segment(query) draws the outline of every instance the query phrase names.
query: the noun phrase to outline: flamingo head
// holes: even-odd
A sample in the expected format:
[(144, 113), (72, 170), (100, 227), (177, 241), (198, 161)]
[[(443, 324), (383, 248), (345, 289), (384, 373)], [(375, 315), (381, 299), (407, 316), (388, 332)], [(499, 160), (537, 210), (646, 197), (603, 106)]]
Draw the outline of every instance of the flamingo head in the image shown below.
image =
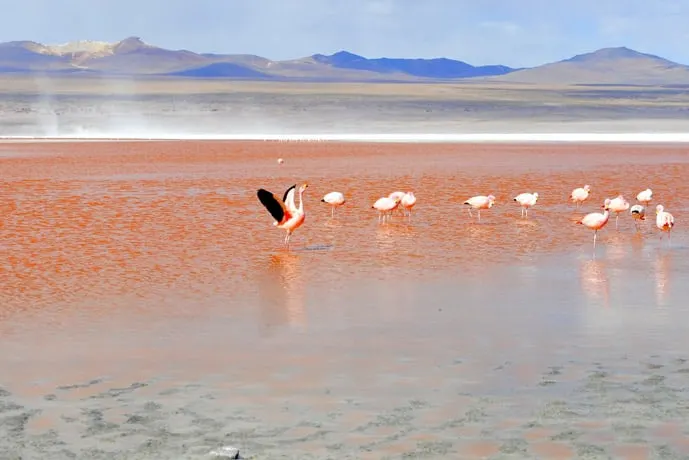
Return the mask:
[(659, 205), (656, 206), (656, 214), (658, 214), (664, 211), (664, 206), (659, 204)]
[(538, 192), (534, 192), (533, 194), (534, 198), (538, 199), (539, 195)]
[(308, 188), (308, 183), (305, 183), (301, 185), (299, 189), (299, 192), (302, 193)]
[(611, 203), (611, 200), (608, 198), (606, 198), (602, 207), (601, 208), (605, 210), (609, 210), (609, 207)]
[(492, 207), (495, 203), (495, 197), (491, 194), (492, 195), (488, 195), (489, 205), (490, 206)]
[(587, 192), (590, 192), (591, 188), (590, 185), (584, 185), (583, 189)]

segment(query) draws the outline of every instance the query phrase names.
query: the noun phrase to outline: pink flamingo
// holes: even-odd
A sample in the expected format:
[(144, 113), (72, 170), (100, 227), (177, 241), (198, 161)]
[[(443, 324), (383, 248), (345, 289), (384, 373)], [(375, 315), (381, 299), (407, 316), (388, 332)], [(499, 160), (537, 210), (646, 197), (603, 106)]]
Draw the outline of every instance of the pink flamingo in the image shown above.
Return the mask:
[(405, 194), (401, 199), (400, 203), (403, 208), (407, 211), (409, 217), (411, 218), (411, 215), (412, 209), (415, 205), (417, 200), (413, 192), (410, 191)]
[(303, 193), (307, 188), (309, 184), (305, 183), (299, 187), (299, 207), (297, 208), (294, 201), (294, 196), (296, 184), (288, 188), (282, 199), (271, 192), (264, 189), (258, 189), (257, 196), (259, 200), (276, 221), (272, 224), (278, 228), (285, 229), (287, 233), (284, 242), (288, 247), (290, 239), (293, 232), (302, 225), (305, 219), (305, 212), (303, 206)]
[(336, 207), (343, 205), (345, 203), (345, 199), (344, 195), (340, 192), (333, 191), (327, 194), (323, 197), (321, 201), (331, 205), (331, 218), (334, 217), (334, 212)]
[[(398, 199), (400, 203), (406, 194), (405, 192), (401, 191), (396, 191), (389, 194), (388, 197), (394, 200)], [(398, 206), (396, 206), (394, 210), (397, 210), (400, 214), (404, 215), (404, 210)]]
[(576, 224), (581, 224), (590, 229), (594, 230), (593, 245), (594, 251), (595, 251), (597, 235), (597, 231), (601, 229), (608, 223), (609, 217), (609, 209), (610, 199), (606, 199), (603, 206), (604, 212), (602, 213), (598, 213), (596, 212), (585, 215), (582, 219), (577, 221)]
[(573, 202), (576, 203), (576, 209), (579, 209), (580, 205), (589, 197), (590, 191), (591, 189), (589, 185), (585, 185), (581, 188), (575, 188), (571, 193), (570, 197)]
[(522, 193), (514, 197), (514, 201), (518, 203), (521, 207), (521, 218), (528, 217), (528, 208), (534, 206), (537, 202), (539, 195), (536, 191), (533, 193)]
[(401, 199), (397, 197), (395, 198), (386, 197), (382, 197), (377, 200), (371, 207), (379, 211), (379, 222), (381, 222), (381, 216), (384, 223), (386, 216), (389, 220), (389, 218), (393, 210), (395, 210), (398, 206)]
[(656, 225), (659, 230), (661, 230), (660, 238), (662, 242), (663, 232), (667, 232), (668, 236), (668, 245), (670, 244), (671, 238), (671, 231), (674, 226), (674, 218), (672, 214), (664, 210), (664, 206), (660, 204), (656, 206)]
[(623, 195), (619, 194), (616, 198), (610, 200), (609, 206), (609, 210), (615, 213), (616, 217), (616, 229), (618, 229), (618, 221), (620, 212), (626, 212), (630, 208), (630, 204), (624, 199)]
[(646, 212), (645, 207), (639, 204), (631, 205), (630, 212), (634, 220), (637, 232), (640, 232), (639, 222), (645, 220), (645, 214)]
[(636, 199), (645, 206), (648, 207), (648, 205), (652, 199), (652, 191), (650, 188), (646, 188), (648, 189), (642, 191), (637, 194)]
[(468, 211), (469, 211), (470, 218), (474, 218), (471, 211), (472, 208), (478, 211), (478, 220), (480, 223), (480, 209), (490, 209), (495, 203), (495, 198), (492, 194), (487, 196), (475, 196), (465, 201), (463, 204), (469, 206)]

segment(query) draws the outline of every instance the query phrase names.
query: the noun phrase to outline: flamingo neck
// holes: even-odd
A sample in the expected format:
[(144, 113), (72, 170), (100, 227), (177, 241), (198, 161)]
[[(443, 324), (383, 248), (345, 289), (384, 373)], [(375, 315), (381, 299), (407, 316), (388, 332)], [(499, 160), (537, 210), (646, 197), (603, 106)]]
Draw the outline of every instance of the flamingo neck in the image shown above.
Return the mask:
[(299, 191), (299, 209), (298, 207), (299, 212), (303, 212), (303, 191), (301, 188)]

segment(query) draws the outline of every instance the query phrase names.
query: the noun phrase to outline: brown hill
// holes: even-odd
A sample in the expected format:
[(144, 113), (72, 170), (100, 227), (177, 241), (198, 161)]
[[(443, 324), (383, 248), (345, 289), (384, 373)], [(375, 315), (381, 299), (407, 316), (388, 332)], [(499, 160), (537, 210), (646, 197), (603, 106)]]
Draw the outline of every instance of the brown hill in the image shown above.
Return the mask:
[(656, 85), (689, 84), (689, 66), (679, 64), (657, 56), (643, 53), (623, 47), (601, 49), (594, 52), (578, 55), (568, 59), (531, 68), (519, 70), (506, 75), (486, 78), (491, 81), (528, 83), (535, 84), (611, 84), (634, 85)]

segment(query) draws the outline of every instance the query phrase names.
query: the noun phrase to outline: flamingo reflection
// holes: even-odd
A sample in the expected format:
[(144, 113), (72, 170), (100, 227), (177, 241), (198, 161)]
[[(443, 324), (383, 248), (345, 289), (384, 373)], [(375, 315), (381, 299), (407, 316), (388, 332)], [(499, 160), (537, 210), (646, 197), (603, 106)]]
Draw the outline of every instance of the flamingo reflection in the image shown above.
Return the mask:
[(623, 259), (627, 256), (627, 248), (628, 242), (625, 234), (621, 235), (618, 233), (611, 233), (608, 237), (606, 246), (605, 247), (605, 251), (607, 259), (611, 261)]
[(583, 263), (580, 270), (580, 279), (582, 291), (589, 300), (593, 302), (601, 302), (605, 308), (609, 308), (610, 292), (610, 284), (605, 269), (604, 263), (595, 259), (590, 259)]
[(299, 254), (291, 253), (278, 253), (270, 256), (267, 269), (259, 284), (261, 304), (261, 317), (262, 325), (269, 327), (287, 324), (291, 326), (306, 326), (305, 293), (303, 278), (301, 272), (301, 262)]
[(659, 252), (656, 257), (653, 263), (655, 278), (655, 289), (657, 306), (666, 306), (670, 275), (671, 265), (672, 265), (671, 254), (663, 252)]

